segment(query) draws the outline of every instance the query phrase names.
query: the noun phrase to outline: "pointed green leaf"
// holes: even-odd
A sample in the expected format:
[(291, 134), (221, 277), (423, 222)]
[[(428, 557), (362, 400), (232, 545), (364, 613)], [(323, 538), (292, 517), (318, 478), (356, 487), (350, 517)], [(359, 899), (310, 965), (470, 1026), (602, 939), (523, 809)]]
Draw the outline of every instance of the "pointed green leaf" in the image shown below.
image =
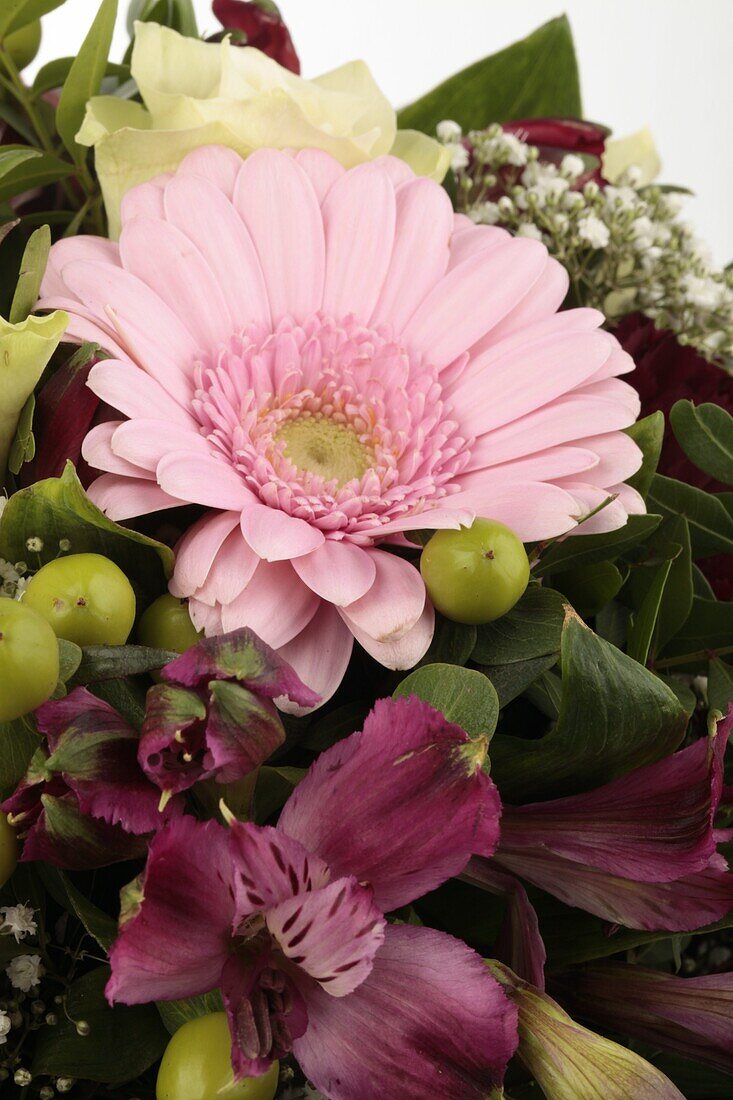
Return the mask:
[(38, 302), (41, 284), (46, 268), (51, 245), (51, 235), (49, 226), (45, 225), (35, 231), (28, 240), (21, 263), (19, 277), (9, 315), (10, 322), (14, 325), (25, 320)]
[(633, 616), (627, 642), (627, 654), (640, 664), (645, 665), (648, 659), (657, 620), (672, 565), (672, 560), (662, 562), (656, 569), (651, 583), (639, 608)]
[(559, 652), (566, 605), (566, 599), (557, 591), (532, 584), (513, 609), (498, 620), (478, 627), (477, 640), (472, 659), (477, 663), (489, 665), (499, 665), (530, 660)]
[(670, 414), (670, 421), (677, 440), (688, 457), (698, 468), (724, 484), (733, 485), (733, 418), (727, 410), (713, 403), (705, 403), (696, 407), (691, 401), (681, 400), (674, 405)]
[(660, 516), (651, 515), (631, 515), (624, 527), (611, 532), (593, 535), (574, 535), (554, 544), (543, 554), (533, 572), (537, 576), (546, 577), (558, 572), (593, 564), (600, 561), (614, 561), (635, 546), (646, 541), (660, 523)]
[(78, 144), (75, 139), (83, 121), (88, 101), (99, 92), (106, 68), (114, 30), (117, 11), (117, 0), (103, 0), (95, 19), (70, 70), (62, 91), (56, 114), (57, 129), (67, 149), (77, 163), (82, 164), (88, 152), (87, 148)]
[(59, 7), (63, 4), (65, 0), (3, 0), (0, 9), (0, 38), (31, 23)]
[(724, 501), (719, 497), (684, 483), (656, 474), (648, 495), (648, 506), (664, 516), (682, 515), (688, 519), (693, 557), (698, 558), (720, 553), (733, 553), (733, 517), (728, 510)]
[(628, 479), (628, 483), (634, 488), (646, 499), (653, 477), (656, 472), (663, 442), (665, 424), (664, 414), (658, 410), (650, 415), (636, 422), (624, 431), (635, 441), (642, 451), (643, 459), (641, 467), (632, 477)]
[(733, 702), (733, 667), (718, 658), (710, 659), (708, 674), (708, 701), (710, 709), (718, 711), (722, 714), (726, 713), (729, 705)]

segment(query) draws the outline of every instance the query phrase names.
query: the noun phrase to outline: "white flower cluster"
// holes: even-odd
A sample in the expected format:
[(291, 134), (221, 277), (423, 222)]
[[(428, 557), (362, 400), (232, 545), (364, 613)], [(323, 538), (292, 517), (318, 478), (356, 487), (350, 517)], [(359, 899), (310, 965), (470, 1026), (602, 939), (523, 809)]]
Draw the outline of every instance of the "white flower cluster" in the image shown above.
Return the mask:
[(0, 926), (0, 934), (13, 935), (17, 943), (24, 939), (27, 935), (35, 935), (37, 931), (37, 926), (34, 909), (25, 905), (18, 905), (14, 906), (0, 906), (0, 915), (2, 919)]
[(14, 957), (6, 968), (6, 973), (13, 987), (26, 994), (39, 985), (41, 978), (45, 972), (40, 955), (36, 954), (22, 955)]
[(681, 343), (692, 345), (707, 359), (733, 369), (733, 272), (714, 269), (706, 245), (696, 238), (690, 226), (679, 217), (683, 196), (655, 185), (639, 187), (639, 173), (632, 168), (614, 185), (599, 186), (582, 157), (568, 153), (557, 164), (540, 159), (539, 150), (497, 126), (463, 135), (457, 123), (443, 121), (438, 128), (438, 139), (466, 156), (452, 156), (456, 182), (456, 207), (478, 224), (499, 225), (518, 235), (540, 240), (565, 267), (570, 275), (572, 304), (600, 308), (612, 322), (637, 309), (655, 321), (657, 327), (674, 331)]

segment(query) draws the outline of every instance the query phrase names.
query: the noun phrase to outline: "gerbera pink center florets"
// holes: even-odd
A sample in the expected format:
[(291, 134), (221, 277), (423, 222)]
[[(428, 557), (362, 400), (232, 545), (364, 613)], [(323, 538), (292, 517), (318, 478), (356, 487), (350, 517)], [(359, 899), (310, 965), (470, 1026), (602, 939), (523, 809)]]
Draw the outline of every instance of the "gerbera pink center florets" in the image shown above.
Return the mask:
[(395, 342), (389, 326), (367, 327), (351, 316), (340, 322), (318, 313), (301, 325), (287, 318), (270, 334), (253, 325), (197, 366), (194, 411), (205, 434), (222, 456), (239, 470), (248, 488), (265, 504), (360, 542), (359, 532), (417, 510), (460, 488), (455, 479), (469, 458), (468, 441), (462, 437), (443, 400), (436, 369)]

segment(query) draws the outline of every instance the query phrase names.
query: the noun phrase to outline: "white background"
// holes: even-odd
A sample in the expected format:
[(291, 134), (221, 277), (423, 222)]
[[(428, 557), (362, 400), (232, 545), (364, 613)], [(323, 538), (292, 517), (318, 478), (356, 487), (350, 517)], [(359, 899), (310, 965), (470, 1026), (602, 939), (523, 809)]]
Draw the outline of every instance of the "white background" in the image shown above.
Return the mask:
[[(565, 10), (571, 19), (579, 58), (586, 117), (609, 125), (620, 136), (647, 124), (652, 128), (663, 162), (662, 179), (689, 187), (697, 196), (688, 203), (688, 216), (710, 245), (717, 261), (724, 265), (733, 258), (733, 137), (730, 120), (733, 109), (733, 0), (564, 0), (464, 0), (278, 0), (300, 54), (304, 76), (314, 76), (355, 57), (365, 58), (386, 95), (398, 106), (411, 101), (453, 72), (529, 33), (541, 23)], [(37, 64), (55, 57), (75, 53), (97, 9), (97, 0), (71, 0), (45, 18), (46, 34)], [(207, 0), (195, 0), (200, 29), (207, 34), (218, 29)], [(124, 52), (126, 37), (122, 13), (115, 48), (116, 58)]]

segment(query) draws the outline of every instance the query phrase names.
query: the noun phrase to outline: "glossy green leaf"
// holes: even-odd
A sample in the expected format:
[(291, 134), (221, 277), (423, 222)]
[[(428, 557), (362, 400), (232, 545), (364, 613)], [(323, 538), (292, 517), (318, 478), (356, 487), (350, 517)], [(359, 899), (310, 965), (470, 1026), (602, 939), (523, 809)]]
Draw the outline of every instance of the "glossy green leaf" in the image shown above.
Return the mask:
[(393, 693), (394, 698), (416, 695), (442, 713), (448, 721), (459, 726), (472, 736), (492, 736), (496, 727), (499, 711), (498, 696), (491, 682), (480, 672), (446, 664), (433, 664), (416, 669), (400, 683)]
[[(43, 1028), (37, 1034), (34, 1059), (31, 1068), (34, 1076), (43, 1074), (68, 1076), (118, 1086), (137, 1078), (159, 1059), (168, 1041), (168, 1034), (154, 1005), (129, 1006), (119, 1005), (111, 1008), (105, 999), (104, 988), (110, 974), (107, 966), (89, 972), (72, 984), (66, 996), (64, 1013), (56, 1026)], [(79, 1036), (75, 1025), (77, 1020), (85, 1020), (89, 1026), (89, 1035)]]
[(694, 597), (690, 614), (681, 630), (664, 649), (663, 654), (665, 658), (674, 656), (695, 655), (702, 661), (708, 652), (716, 650), (727, 650), (733, 647), (733, 602), (725, 602)]
[[(74, 170), (72, 165), (51, 154), (31, 150), (32, 156), (25, 156), (3, 172), (2, 152), (0, 155), (0, 202), (5, 202), (28, 191), (56, 182), (71, 175)], [(7, 166), (11, 161), (6, 161)]]
[(0, 150), (0, 179), (30, 160), (42, 158), (42, 153), (37, 149), (16, 145), (10, 145)]
[(708, 701), (710, 709), (719, 711), (721, 714), (725, 714), (729, 705), (733, 702), (733, 667), (717, 657), (710, 660), (708, 672)]
[(633, 615), (627, 641), (627, 654), (642, 665), (646, 664), (651, 649), (653, 637), (672, 564), (671, 559), (658, 564), (650, 585), (639, 608)]
[(91, 552), (102, 554), (116, 563), (128, 577), (140, 596), (142, 606), (164, 591), (173, 566), (173, 555), (170, 549), (135, 531), (118, 526), (106, 517), (86, 495), (70, 462), (61, 477), (44, 480), (14, 494), (10, 499), (0, 519), (0, 556), (11, 561), (25, 560), (26, 540), (30, 537), (40, 537), (45, 545), (40, 555), (43, 564), (57, 556), (60, 539), (70, 540), (72, 553)]
[(25, 320), (34, 308), (39, 298), (41, 284), (46, 268), (51, 245), (51, 234), (48, 226), (42, 226), (31, 235), (25, 249), (9, 317), (10, 324), (17, 324)]
[(698, 468), (724, 484), (733, 485), (733, 418), (727, 410), (713, 403), (705, 403), (698, 406), (687, 400), (680, 400), (673, 407), (670, 414), (670, 421), (677, 440), (688, 457)]
[(636, 422), (624, 431), (635, 441), (642, 451), (643, 459), (641, 467), (628, 481), (645, 499), (656, 471), (663, 443), (665, 425), (664, 414), (658, 410), (650, 415)]
[(65, 0), (2, 0), (0, 7), (0, 37), (18, 30), (61, 6)]
[(683, 516), (666, 519), (659, 530), (659, 537), (680, 546), (680, 553), (672, 560), (668, 580), (659, 610), (656, 633), (656, 648), (660, 649), (681, 629), (691, 611), (694, 592), (689, 525)]
[(530, 660), (559, 652), (566, 604), (566, 600), (559, 592), (532, 584), (510, 612), (496, 621), (478, 627), (477, 640), (472, 659), (478, 663), (492, 666)]
[(84, 41), (64, 83), (56, 114), (56, 126), (65, 146), (77, 163), (82, 164), (88, 153), (87, 148), (78, 144), (75, 140), (84, 118), (88, 101), (99, 92), (106, 68), (114, 30), (117, 11), (117, 0), (102, 0), (98, 13)]
[(544, 673), (554, 666), (558, 658), (558, 654), (553, 652), (547, 655), (527, 660), (500, 665), (479, 665), (479, 670), (490, 679), (498, 695), (500, 707), (503, 707), (520, 695)]
[(437, 125), (442, 119), (454, 119), (466, 130), (484, 128), (492, 122), (535, 117), (582, 117), (579, 77), (571, 29), (566, 16), (561, 16), (546, 23), (524, 39), (470, 66), (447, 80), (399, 113), (399, 126), (434, 133)]
[(660, 759), (679, 744), (687, 725), (687, 716), (674, 694), (659, 678), (593, 632), (571, 613), (563, 630), (561, 659), (562, 675), (562, 698), (557, 724), (540, 739), (527, 740), (517, 737), (495, 736), (492, 746), (492, 772), (503, 798), (510, 802), (525, 802), (544, 797), (556, 797), (598, 786), (623, 773)]
[(554, 574), (553, 579), (554, 587), (563, 594), (582, 617), (589, 618), (595, 615), (615, 597), (624, 583), (624, 578), (616, 565), (608, 561), (600, 561), (586, 565), (581, 565), (571, 571)]
[(611, 532), (593, 535), (578, 535), (569, 537), (553, 545), (543, 554), (533, 572), (536, 576), (544, 577), (573, 568), (590, 565), (600, 561), (615, 561), (629, 550), (648, 539), (661, 521), (659, 515), (631, 515), (625, 526)]
[(698, 558), (720, 553), (733, 553), (733, 517), (727, 509), (724, 501), (714, 495), (689, 485), (660, 475), (655, 475), (648, 496), (648, 506), (664, 516), (683, 515), (689, 522), (693, 558)]

